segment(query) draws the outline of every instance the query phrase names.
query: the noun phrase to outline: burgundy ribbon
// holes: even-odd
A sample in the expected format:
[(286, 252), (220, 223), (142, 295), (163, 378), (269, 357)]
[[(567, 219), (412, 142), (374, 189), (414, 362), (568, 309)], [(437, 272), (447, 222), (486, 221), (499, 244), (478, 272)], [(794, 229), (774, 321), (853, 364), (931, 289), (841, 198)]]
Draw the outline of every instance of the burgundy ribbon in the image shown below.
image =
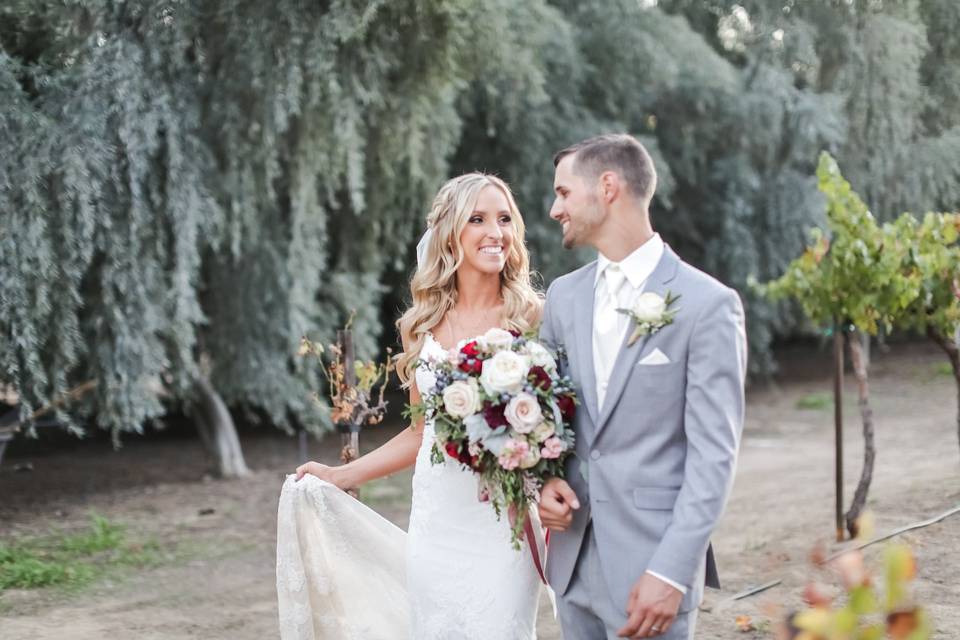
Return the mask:
[[(539, 547), (537, 542), (530, 515), (528, 513), (524, 522), (524, 533), (535, 566), (539, 576), (543, 584), (547, 585), (542, 559), (540, 558)], [(511, 528), (515, 525), (517, 515), (515, 508), (511, 505), (508, 512), (508, 516)], [(549, 542), (549, 529), (545, 537), (545, 549)]]
[[(537, 543), (529, 514), (525, 520), (524, 529), (534, 563), (540, 578), (543, 584), (547, 586), (547, 582), (539, 552), (539, 547)], [(545, 548), (549, 541), (549, 530), (545, 539)]]

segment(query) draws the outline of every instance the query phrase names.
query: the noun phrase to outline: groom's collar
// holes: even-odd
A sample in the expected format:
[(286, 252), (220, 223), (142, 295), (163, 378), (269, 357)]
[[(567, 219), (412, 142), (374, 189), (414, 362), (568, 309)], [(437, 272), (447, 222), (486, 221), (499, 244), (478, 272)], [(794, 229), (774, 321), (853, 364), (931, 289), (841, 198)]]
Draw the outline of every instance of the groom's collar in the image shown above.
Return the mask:
[[(655, 233), (652, 237), (622, 260), (619, 264), (631, 286), (635, 289), (643, 286), (660, 261), (664, 253), (665, 245), (659, 234)], [(594, 282), (594, 288), (606, 269), (613, 262), (599, 252)]]

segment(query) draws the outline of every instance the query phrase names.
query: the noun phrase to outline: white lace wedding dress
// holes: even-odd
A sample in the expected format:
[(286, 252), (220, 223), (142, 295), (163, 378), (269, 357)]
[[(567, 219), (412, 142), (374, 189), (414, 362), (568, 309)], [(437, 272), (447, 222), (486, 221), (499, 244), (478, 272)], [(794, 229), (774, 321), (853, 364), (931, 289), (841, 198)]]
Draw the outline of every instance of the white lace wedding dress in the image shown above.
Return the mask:
[[(535, 626), (540, 580), (528, 546), (515, 551), (510, 544), (510, 526), (506, 516), (498, 520), (491, 505), (479, 501), (476, 475), (449, 459), (436, 466), (429, 461), (434, 436), (433, 423), (427, 420), (415, 468), (409, 530), (408, 534), (332, 485), (309, 475), (297, 482), (289, 475), (282, 489), (278, 513), (277, 588), (282, 640), (409, 638), (416, 640), (530, 640), (536, 637)], [(420, 359), (445, 358), (446, 352), (429, 333)], [(428, 371), (418, 368), (415, 381), (422, 392), (429, 392), (435, 383)]]

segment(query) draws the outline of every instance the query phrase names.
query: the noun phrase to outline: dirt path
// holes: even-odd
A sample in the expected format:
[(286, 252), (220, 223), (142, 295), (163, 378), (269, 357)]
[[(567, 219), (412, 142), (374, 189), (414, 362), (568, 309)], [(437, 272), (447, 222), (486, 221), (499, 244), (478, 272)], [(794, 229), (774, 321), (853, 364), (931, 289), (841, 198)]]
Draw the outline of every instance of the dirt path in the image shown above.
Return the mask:
[[(0, 637), (4, 640), (228, 638), (238, 640), (277, 637), (274, 566), (276, 500), (284, 474), (296, 465), (295, 441), (273, 433), (244, 434), (244, 446), (255, 475), (237, 482), (203, 481), (204, 458), (198, 442), (186, 435), (130, 439), (120, 453), (110, 453), (107, 441), (77, 443), (42, 452), (14, 448), (0, 472), (0, 539), (83, 527), (91, 510), (127, 525), (131, 536), (156, 539), (169, 558), (157, 569), (115, 573), (78, 592), (9, 590), (0, 594)], [(698, 638), (771, 637), (763, 632), (738, 633), (733, 618), (744, 613), (760, 623), (769, 618), (771, 605), (797, 606), (807, 570), (806, 557), (817, 540), (829, 541), (833, 528), (832, 408), (797, 410), (797, 399), (830, 389), (817, 368), (827, 363), (825, 354), (787, 368), (793, 375), (777, 389), (752, 391), (734, 494), (714, 540), (725, 590), (709, 593), (700, 616)], [(955, 428), (955, 391), (950, 377), (934, 372), (941, 359), (927, 347), (911, 346), (876, 356), (873, 387), (879, 451), (870, 503), (879, 533), (944, 511), (960, 503), (960, 455)], [(919, 560), (918, 596), (928, 605), (940, 638), (960, 638), (960, 517), (902, 537), (913, 545)], [(364, 499), (392, 520), (405, 527), (410, 475), (406, 472), (368, 487)], [(846, 402), (848, 499), (860, 470), (859, 422), (851, 384)], [(761, 596), (727, 606), (723, 601), (738, 590), (781, 577), (785, 583)], [(560, 638), (547, 606), (540, 607), (540, 639)], [(332, 462), (334, 448), (331, 440), (311, 445), (312, 456)], [(370, 447), (391, 435), (389, 427), (367, 436)], [(13, 472), (15, 464), (32, 462), (32, 472)], [(870, 562), (879, 562), (877, 551), (869, 553)]]

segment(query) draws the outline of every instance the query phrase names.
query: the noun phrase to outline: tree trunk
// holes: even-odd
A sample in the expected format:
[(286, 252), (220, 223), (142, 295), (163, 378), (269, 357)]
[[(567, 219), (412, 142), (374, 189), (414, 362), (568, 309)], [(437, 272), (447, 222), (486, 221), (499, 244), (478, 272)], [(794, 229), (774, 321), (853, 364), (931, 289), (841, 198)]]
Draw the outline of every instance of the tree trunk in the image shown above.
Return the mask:
[(861, 476), (853, 498), (852, 504), (845, 517), (847, 529), (852, 537), (856, 537), (858, 532), (858, 519), (862, 514), (866, 501), (871, 481), (876, 453), (875, 449), (873, 415), (869, 403), (869, 396), (868, 375), (862, 351), (863, 343), (858, 335), (847, 333), (847, 342), (850, 352), (852, 365), (858, 388), (858, 401), (863, 425), (864, 447), (864, 464)]
[(844, 368), (844, 340), (842, 328), (840, 323), (834, 322), (833, 348), (834, 352), (834, 392), (835, 478), (835, 533), (837, 542), (842, 542), (844, 538), (843, 509), (844, 504), (843, 495), (843, 406)]
[(932, 326), (928, 326), (927, 333), (930, 338), (941, 347), (946, 354), (951, 364), (957, 388), (957, 401), (958, 405), (957, 420), (957, 428), (958, 444), (960, 444), (960, 349), (957, 342), (943, 335)]
[(194, 384), (198, 399), (198, 406), (194, 416), (194, 420), (205, 447), (214, 460), (216, 474), (222, 478), (233, 478), (246, 476), (251, 473), (245, 463), (239, 439), (231, 416), (224, 402), (205, 376), (199, 376)]
[(6, 448), (9, 442), (13, 437), (13, 433), (9, 431), (0, 431), (0, 465), (2, 465), (3, 457)]

